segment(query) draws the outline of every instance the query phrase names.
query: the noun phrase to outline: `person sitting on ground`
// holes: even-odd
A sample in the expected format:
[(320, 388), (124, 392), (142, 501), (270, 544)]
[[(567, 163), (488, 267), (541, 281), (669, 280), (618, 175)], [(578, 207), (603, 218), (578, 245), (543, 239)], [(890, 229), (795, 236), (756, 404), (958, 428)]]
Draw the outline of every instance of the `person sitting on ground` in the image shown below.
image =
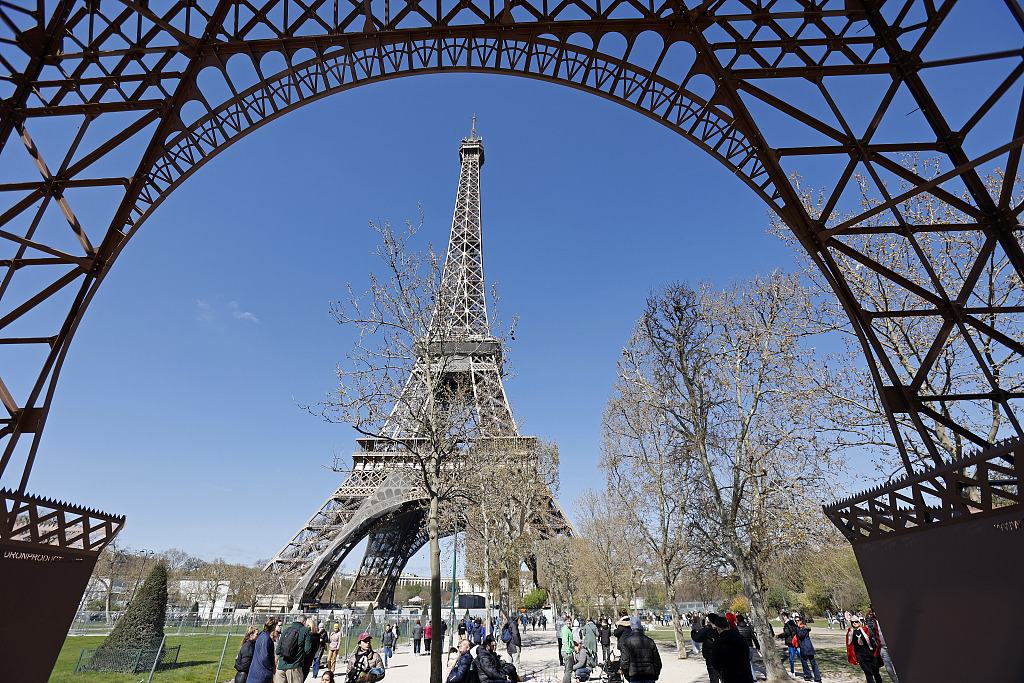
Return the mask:
[(374, 683), (384, 678), (385, 672), (381, 657), (372, 647), (372, 636), (365, 632), (359, 636), (357, 648), (348, 661), (348, 683)]
[(331, 670), (325, 669), (322, 673), (320, 683), (334, 683), (335, 679), (334, 674)]
[(446, 679), (446, 683), (477, 683), (471, 678), (470, 670), (473, 659), (470, 649), (470, 640), (464, 639), (459, 642), (457, 649), (453, 648), (457, 652), (457, 657), (450, 668)]
[(488, 635), (478, 649), (477, 657), (475, 662), (478, 673), (480, 683), (508, 683), (508, 679), (503, 669), (502, 662), (496, 652), (496, 642), (493, 635)]
[(662, 664), (657, 645), (654, 641), (643, 633), (643, 628), (639, 616), (632, 616), (630, 620), (631, 633), (619, 640), (620, 658), (619, 667), (623, 675), (632, 683), (652, 683), (658, 680), (662, 668)]

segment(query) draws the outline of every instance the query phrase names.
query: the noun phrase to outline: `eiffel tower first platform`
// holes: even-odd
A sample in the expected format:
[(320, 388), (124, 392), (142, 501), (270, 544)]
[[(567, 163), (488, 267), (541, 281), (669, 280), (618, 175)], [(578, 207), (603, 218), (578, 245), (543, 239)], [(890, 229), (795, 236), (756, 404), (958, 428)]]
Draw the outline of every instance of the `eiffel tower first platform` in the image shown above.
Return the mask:
[[(409, 559), (427, 543), (427, 500), (417, 483), (420, 479), (414, 458), (393, 449), (395, 439), (418, 438), (396, 407), (382, 433), (393, 438), (357, 438), (352, 471), (336, 491), (265, 568), (278, 575), (298, 606), (317, 604), (333, 576), (352, 549), (364, 539), (368, 539), (362, 563), (342, 603), (371, 602), (383, 607), (392, 607), (398, 579)], [(472, 388), (478, 424), (487, 430), (486, 438), (507, 440), (518, 448), (526, 448), (537, 438), (520, 435), (502, 384), (502, 342), (491, 335), (487, 317), (483, 263), (480, 188), (480, 169), (485, 161), (482, 139), (476, 136), (475, 117), (472, 132), (460, 145), (461, 172), (450, 238), (434, 318), (453, 320), (473, 343), (448, 364), (454, 382)], [(530, 520), (538, 538), (575, 535), (575, 531), (552, 495), (544, 496)], [(411, 400), (425, 400), (427, 390), (416, 378), (421, 375), (414, 368), (403, 392), (417, 394)], [(453, 529), (442, 526), (441, 535), (452, 535)], [(398, 405), (408, 405), (410, 398), (405, 395)]]

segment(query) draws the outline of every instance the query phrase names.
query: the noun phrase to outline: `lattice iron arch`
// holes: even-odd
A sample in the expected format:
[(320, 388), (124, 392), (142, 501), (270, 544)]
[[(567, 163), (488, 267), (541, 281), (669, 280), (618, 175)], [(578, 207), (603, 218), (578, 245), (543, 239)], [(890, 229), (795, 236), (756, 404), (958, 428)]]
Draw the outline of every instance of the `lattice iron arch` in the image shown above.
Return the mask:
[[(10, 360), (0, 370), (0, 400), (8, 413), (0, 422), (4, 444), (0, 475), (15, 461), (24, 464), (18, 491), (25, 489), (61, 365), (82, 315), (123, 246), (164, 198), (196, 169), (247, 132), (308, 102), (365, 83), (415, 73), (451, 71), (507, 73), (555, 82), (609, 98), (666, 125), (729, 167), (783, 219), (830, 281), (853, 322), (891, 422), (904, 415), (917, 427), (914, 437), (937, 465), (945, 460), (933, 440), (940, 427), (979, 447), (1003, 437), (1023, 437), (1016, 410), (1024, 392), (1004, 387), (983, 350), (993, 345), (1017, 359), (1024, 353), (1014, 322), (1024, 310), (1021, 300), (996, 307), (974, 295), (987, 259), (1006, 259), (1018, 281), (1024, 272), (1018, 237), (1021, 206), (1013, 193), (1024, 135), (1021, 97), (1023, 13), (1015, 0), (991, 0), (985, 5), (999, 30), (975, 35), (969, 29), (981, 3), (971, 0), (936, 3), (925, 0), (712, 0), (689, 2), (649, 0), (572, 0), (558, 4), (518, 0), (390, 4), (387, 0), (181, 0), (162, 5), (126, 0), (13, 0), (0, 5), (0, 220), (4, 272), (0, 287), (0, 339)], [(915, 238), (925, 229), (975, 235), (979, 246), (967, 259), (957, 282), (944, 281)], [(924, 317), (935, 324), (929, 341), (911, 350), (913, 368), (900, 367), (874, 328), (881, 319)], [(851, 289), (845, 273), (865, 267), (920, 301), (912, 310), (871, 310)], [(926, 276), (917, 282), (880, 263), (863, 244), (884, 233), (909, 242)], [(973, 361), (961, 384), (927, 394), (925, 382), (948, 343), (964, 344)], [(939, 226), (914, 225), (899, 212), (900, 201), (928, 195), (964, 217)], [(79, 219), (76, 198), (95, 192), (117, 193), (113, 215)], [(899, 163), (901, 153), (934, 154), (946, 162), (938, 178), (927, 178)], [(808, 211), (788, 175), (800, 171), (825, 192), (821, 213)], [(862, 211), (844, 205), (859, 173), (875, 187), (877, 205)], [(961, 416), (992, 408), (1002, 417), (997, 435), (983, 433)], [(959, 87), (966, 67), (999, 76), (969, 89)], [(998, 167), (1005, 172), (1001, 185), (987, 189), (982, 176)], [(897, 429), (906, 467), (915, 467)], [(15, 375), (25, 367), (34, 368), (30, 380)]]

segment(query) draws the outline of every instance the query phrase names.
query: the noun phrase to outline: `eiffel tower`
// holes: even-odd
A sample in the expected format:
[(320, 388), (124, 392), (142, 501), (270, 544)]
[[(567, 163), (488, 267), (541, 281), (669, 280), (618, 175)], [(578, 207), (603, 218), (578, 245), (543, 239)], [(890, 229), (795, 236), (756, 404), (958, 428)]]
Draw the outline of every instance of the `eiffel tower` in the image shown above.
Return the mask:
[[(418, 475), (414, 461), (393, 449), (394, 439), (416, 438), (405, 407), (426, 399), (427, 388), (417, 380), (420, 373), (414, 368), (383, 432), (390, 438), (358, 438), (352, 471), (343, 483), (265, 568), (279, 577), (298, 605), (317, 604), (335, 572), (356, 545), (368, 538), (364, 556), (343, 603), (369, 602), (392, 608), (398, 579), (409, 559), (428, 542), (425, 499), (416, 484)], [(453, 382), (472, 388), (478, 425), (488, 438), (497, 437), (524, 445), (537, 441), (535, 437), (520, 436), (502, 383), (502, 343), (489, 333), (483, 267), (480, 187), (480, 169), (484, 162), (483, 141), (477, 136), (474, 116), (471, 135), (460, 144), (461, 173), (450, 238), (434, 318), (460, 328), (460, 338), (468, 341), (447, 364), (446, 371), (459, 375)], [(539, 538), (576, 534), (573, 528), (552, 495), (545, 495), (530, 521)], [(441, 535), (451, 535), (455, 529), (442, 527)]]

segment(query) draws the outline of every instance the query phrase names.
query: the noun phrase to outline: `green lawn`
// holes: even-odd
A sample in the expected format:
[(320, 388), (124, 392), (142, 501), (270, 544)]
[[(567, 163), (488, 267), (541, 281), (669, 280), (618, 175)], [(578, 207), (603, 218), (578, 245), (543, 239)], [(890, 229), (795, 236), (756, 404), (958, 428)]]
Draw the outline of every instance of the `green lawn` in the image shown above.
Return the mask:
[[(189, 683), (213, 683), (224, 645), (225, 637), (213, 635), (180, 636), (168, 635), (166, 643), (168, 647), (181, 646), (177, 667), (154, 673), (152, 681), (171, 681)], [(103, 636), (69, 636), (65, 642), (50, 678), (51, 683), (137, 683), (148, 678), (148, 674), (72, 673), (82, 649), (95, 649), (103, 640)], [(220, 675), (220, 681), (229, 681), (234, 677), (233, 661), (242, 636), (236, 635), (230, 637), (224, 665)]]

